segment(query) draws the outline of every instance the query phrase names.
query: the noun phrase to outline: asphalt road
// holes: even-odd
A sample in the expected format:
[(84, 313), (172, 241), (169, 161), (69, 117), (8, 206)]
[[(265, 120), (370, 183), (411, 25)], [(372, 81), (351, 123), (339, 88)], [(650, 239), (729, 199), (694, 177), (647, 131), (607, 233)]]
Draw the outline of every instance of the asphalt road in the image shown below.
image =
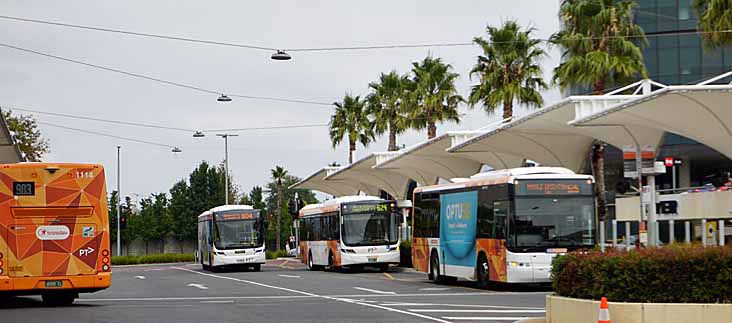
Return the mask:
[(190, 322), (419, 322), (512, 322), (525, 317), (544, 316), (545, 291), (529, 288), (493, 291), (475, 289), (469, 281), (446, 285), (437, 285), (426, 280), (426, 275), (420, 273), (395, 271), (385, 274), (375, 271), (353, 272), (310, 272), (297, 262), (279, 260), (270, 262), (259, 272), (233, 272), (213, 273), (201, 271), (200, 266), (190, 264), (117, 267), (113, 269), (113, 281), (111, 289), (91, 294), (83, 294), (72, 306), (57, 308), (44, 307), (39, 297), (19, 297), (0, 301), (0, 322)]

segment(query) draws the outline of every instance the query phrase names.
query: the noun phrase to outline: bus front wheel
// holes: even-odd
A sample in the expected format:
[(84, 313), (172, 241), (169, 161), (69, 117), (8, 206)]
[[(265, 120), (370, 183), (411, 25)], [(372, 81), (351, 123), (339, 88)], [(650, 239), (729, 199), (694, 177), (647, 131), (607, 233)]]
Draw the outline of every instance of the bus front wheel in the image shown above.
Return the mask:
[(78, 296), (78, 294), (72, 293), (49, 293), (45, 294), (42, 294), (42, 299), (45, 304), (51, 306), (66, 306), (71, 305)]
[(257, 272), (261, 271), (261, 264), (256, 264), (252, 266), (253, 271)]
[(315, 271), (316, 269), (314, 263), (313, 265), (313, 261), (312, 252), (309, 252), (308, 255), (308, 263), (307, 261), (308, 269), (311, 271)]

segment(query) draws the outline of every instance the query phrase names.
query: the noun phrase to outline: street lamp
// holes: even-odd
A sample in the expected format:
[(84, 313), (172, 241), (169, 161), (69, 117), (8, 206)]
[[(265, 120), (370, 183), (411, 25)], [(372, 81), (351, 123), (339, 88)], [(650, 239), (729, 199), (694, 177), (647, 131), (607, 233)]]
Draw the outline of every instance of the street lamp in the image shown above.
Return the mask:
[(171, 151), (175, 154), (176, 153), (180, 153), (183, 151), (178, 147), (173, 147)]
[(195, 133), (193, 135), (194, 138), (201, 138), (205, 137), (205, 134), (203, 132), (199, 131), (195, 131)]
[(275, 60), (279, 60), (283, 61), (287, 60), (291, 60), (292, 58), (290, 55), (283, 50), (277, 50), (276, 53), (272, 54), (271, 59)]
[(120, 172), (120, 154), (121, 146), (117, 146), (117, 191), (118, 195), (117, 204), (117, 214), (116, 219), (117, 233), (116, 238), (117, 252), (117, 256), (121, 256), (121, 231), (120, 227), (121, 207)]
[(239, 136), (236, 134), (231, 134), (226, 133), (222, 134), (217, 134), (215, 135), (224, 138), (225, 144), (225, 204), (228, 205), (228, 199), (229, 187), (228, 178), (229, 174), (228, 161), (228, 137), (232, 137)]
[(233, 100), (225, 94), (221, 94), (219, 98), (216, 100), (219, 102), (229, 102)]

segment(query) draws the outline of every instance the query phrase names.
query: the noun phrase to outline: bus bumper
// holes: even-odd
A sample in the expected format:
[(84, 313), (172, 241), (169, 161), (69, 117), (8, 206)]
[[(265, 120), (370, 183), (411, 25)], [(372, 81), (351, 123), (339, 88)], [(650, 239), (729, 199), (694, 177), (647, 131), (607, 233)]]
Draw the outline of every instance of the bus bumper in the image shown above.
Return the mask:
[[(111, 283), (111, 273), (106, 272), (94, 275), (74, 276), (27, 277), (0, 277), (0, 293), (19, 294), (31, 295), (34, 294), (41, 294), (48, 291), (56, 291), (61, 290), (78, 292), (82, 293), (99, 291), (110, 287)], [(62, 287), (45, 287), (46, 281), (62, 281)]]
[(235, 255), (231, 256), (223, 255), (214, 255), (214, 261), (213, 266), (226, 266), (243, 265), (241, 266), (260, 264), (264, 264), (266, 260), (265, 257), (265, 252), (261, 252), (253, 255)]
[(351, 253), (341, 252), (341, 265), (345, 266), (354, 265), (384, 264), (400, 264), (400, 254), (398, 248), (396, 251), (392, 251), (384, 253), (372, 254), (355, 254)]

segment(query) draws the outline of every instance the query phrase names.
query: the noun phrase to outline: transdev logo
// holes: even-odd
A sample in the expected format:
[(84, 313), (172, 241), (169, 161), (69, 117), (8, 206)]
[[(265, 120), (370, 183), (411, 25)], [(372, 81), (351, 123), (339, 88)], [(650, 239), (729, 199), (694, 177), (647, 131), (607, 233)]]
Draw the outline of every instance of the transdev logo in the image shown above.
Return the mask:
[(36, 230), (36, 235), (38, 239), (43, 240), (63, 240), (67, 239), (70, 235), (70, 231), (67, 226), (59, 225), (52, 226), (39, 226)]

